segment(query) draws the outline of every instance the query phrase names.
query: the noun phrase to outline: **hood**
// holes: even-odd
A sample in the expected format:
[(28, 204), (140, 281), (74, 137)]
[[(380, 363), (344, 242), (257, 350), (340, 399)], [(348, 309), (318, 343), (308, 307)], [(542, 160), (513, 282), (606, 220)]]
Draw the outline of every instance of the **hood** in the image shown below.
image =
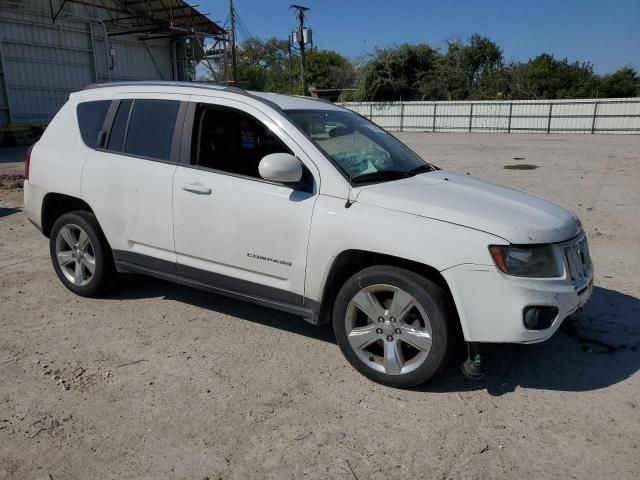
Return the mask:
[(487, 182), (466, 175), (440, 170), (396, 181), (382, 183), (361, 187), (356, 197), (357, 202), (430, 218), (468, 227), (493, 234), (515, 244), (552, 243), (564, 241), (577, 235), (581, 230), (580, 222), (573, 213), (538, 196)]

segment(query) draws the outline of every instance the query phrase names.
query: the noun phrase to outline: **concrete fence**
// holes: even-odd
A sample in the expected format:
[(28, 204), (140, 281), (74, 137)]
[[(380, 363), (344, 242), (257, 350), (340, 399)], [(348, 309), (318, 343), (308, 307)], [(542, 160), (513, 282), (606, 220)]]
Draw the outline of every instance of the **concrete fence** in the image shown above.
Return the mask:
[(347, 102), (342, 105), (368, 118), (382, 127), (391, 131), (422, 132), (483, 132), (506, 133), (577, 133), (640, 134), (640, 97), (638, 98), (608, 99), (495, 101), (451, 101), (365, 102)]

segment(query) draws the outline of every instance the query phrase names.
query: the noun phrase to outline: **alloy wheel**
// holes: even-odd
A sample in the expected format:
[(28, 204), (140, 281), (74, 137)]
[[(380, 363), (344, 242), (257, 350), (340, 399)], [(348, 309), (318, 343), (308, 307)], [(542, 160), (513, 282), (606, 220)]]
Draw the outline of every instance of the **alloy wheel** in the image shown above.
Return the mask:
[(432, 328), (427, 314), (422, 306), (411, 294), (393, 285), (375, 284), (362, 289), (351, 299), (346, 310), (345, 323), (347, 338), (350, 345), (362, 361), (376, 371), (389, 375), (401, 375), (409, 373), (417, 369), (427, 360), (432, 344)]
[(55, 248), (56, 260), (65, 278), (74, 285), (79, 286), (84, 286), (90, 283), (95, 273), (96, 263), (94, 248), (88, 235), (82, 228), (74, 224), (67, 224), (60, 229), (56, 237)]

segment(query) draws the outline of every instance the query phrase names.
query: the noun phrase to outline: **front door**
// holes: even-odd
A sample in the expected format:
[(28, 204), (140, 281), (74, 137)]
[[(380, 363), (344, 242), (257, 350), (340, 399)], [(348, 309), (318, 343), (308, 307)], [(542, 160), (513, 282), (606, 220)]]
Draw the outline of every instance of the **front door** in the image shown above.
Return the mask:
[[(220, 100), (214, 105), (207, 103), (207, 98), (192, 97), (190, 110), (193, 120), (190, 162), (177, 168), (173, 182), (174, 233), (179, 275), (208, 284), (258, 298), (298, 305), (303, 305), (307, 244), (313, 208), (318, 189), (315, 166), (275, 123), (257, 109), (232, 100)], [(306, 166), (307, 191), (262, 180), (258, 172), (258, 163), (266, 154), (286, 151), (299, 157)]]

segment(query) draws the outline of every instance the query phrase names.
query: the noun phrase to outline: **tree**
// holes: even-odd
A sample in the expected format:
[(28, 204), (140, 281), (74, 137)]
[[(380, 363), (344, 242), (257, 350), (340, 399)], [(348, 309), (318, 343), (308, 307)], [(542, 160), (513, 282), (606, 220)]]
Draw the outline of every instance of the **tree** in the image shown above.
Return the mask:
[(437, 76), (441, 84), (441, 88), (447, 100), (488, 97), (493, 99), (497, 93), (493, 88), (493, 83), (488, 80), (502, 67), (503, 61), (502, 51), (496, 44), (487, 38), (474, 33), (466, 44), (461, 42), (450, 42), (440, 65)]
[(552, 55), (544, 53), (529, 61), (525, 67), (525, 73), (536, 98), (548, 99), (559, 98), (586, 98), (595, 96), (597, 88), (597, 81), (593, 72), (593, 66), (587, 62), (577, 62), (570, 63), (567, 58), (560, 60), (555, 59)]
[[(239, 46), (237, 66), (238, 72), (238, 80), (248, 84), (248, 88), (252, 90), (282, 93), (289, 93), (290, 87), (289, 80), (290, 74), (293, 82), (293, 93), (301, 93), (299, 81), (300, 73), (299, 58), (292, 59), (291, 66), (291, 72), (289, 71), (288, 44), (287, 40), (281, 40), (274, 38), (263, 40), (254, 38), (243, 41)], [(305, 78), (307, 85), (313, 85), (317, 88), (343, 88), (352, 86), (355, 78), (354, 68), (345, 57), (334, 51), (314, 49), (307, 52)]]
[[(525, 62), (504, 63), (502, 50), (490, 39), (474, 33), (467, 41), (449, 41), (446, 52), (442, 53), (426, 44), (407, 44), (375, 50), (371, 55), (354, 64), (335, 51), (312, 49), (307, 52), (305, 78), (306, 83), (319, 89), (352, 87), (357, 83), (357, 91), (348, 96), (354, 100), (393, 101), (401, 100), (452, 100), (505, 98), (510, 99), (546, 99), (602, 97), (600, 98), (640, 96), (640, 78), (635, 70), (626, 66), (611, 74), (601, 75), (594, 73), (591, 63), (557, 59), (551, 54), (543, 53)], [(293, 92), (300, 94), (300, 57), (293, 58), (289, 68), (288, 41), (274, 38), (263, 40), (254, 38), (242, 42), (238, 49), (238, 79), (248, 83), (249, 89), (285, 93), (290, 91), (289, 77), (293, 80)]]
[(425, 83), (430, 76), (434, 74), (438, 60), (438, 52), (426, 44), (411, 45), (406, 43), (394, 48), (377, 49), (372, 58), (362, 68), (359, 75), (359, 85), (356, 97), (361, 100), (393, 100), (404, 99), (409, 100), (420, 99), (423, 95), (421, 91), (421, 84)]
[(263, 40), (252, 38), (242, 42), (237, 50), (238, 81), (247, 82), (249, 89), (261, 91), (288, 92), (289, 88), (288, 75), (288, 52), (287, 41), (274, 38)]
[[(364, 65), (360, 72), (358, 97), (367, 100), (427, 99), (440, 100), (444, 99), (453, 100), (470, 98), (495, 97), (495, 91), (487, 79), (493, 75), (503, 66), (502, 50), (492, 41), (477, 34), (471, 36), (468, 42), (449, 42), (447, 52), (443, 55), (426, 44), (409, 45), (405, 44), (392, 48), (376, 50), (372, 59)], [(487, 88), (491, 93), (486, 93)]]
[(334, 51), (313, 49), (306, 55), (305, 74), (305, 80), (307, 85), (315, 87), (319, 89), (338, 88), (348, 88), (353, 86), (355, 79), (355, 71), (353, 66), (345, 57)]
[(598, 96), (606, 98), (615, 98), (632, 97), (640, 95), (640, 78), (632, 67), (625, 66), (612, 74), (603, 76), (600, 81), (599, 85)]

